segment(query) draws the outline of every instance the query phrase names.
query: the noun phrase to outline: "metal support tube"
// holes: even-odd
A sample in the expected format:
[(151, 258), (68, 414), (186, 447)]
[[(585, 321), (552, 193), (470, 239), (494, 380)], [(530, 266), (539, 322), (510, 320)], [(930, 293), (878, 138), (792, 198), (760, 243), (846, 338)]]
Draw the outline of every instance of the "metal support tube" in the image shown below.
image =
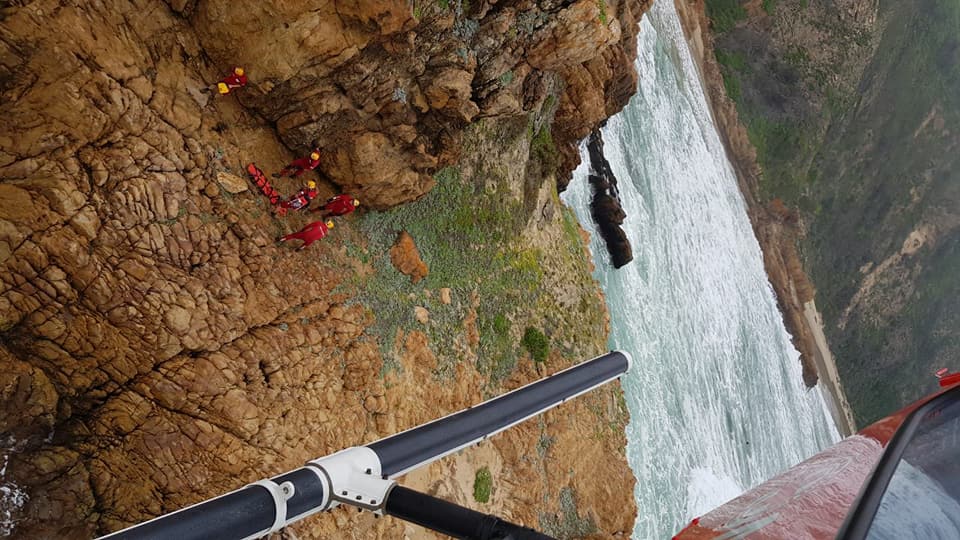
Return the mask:
[[(233, 492), (154, 519), (104, 537), (114, 539), (157, 539), (198, 540), (208, 538), (250, 539), (259, 537), (315, 513), (327, 510), (339, 504), (347, 504), (378, 513), (384, 512), (416, 516), (420, 524), (438, 530), (427, 515), (406, 507), (402, 501), (416, 499), (413, 495), (400, 495), (392, 512), (384, 506), (394, 499), (396, 488), (393, 478), (486, 438), (621, 376), (629, 369), (630, 359), (626, 353), (611, 352), (476, 406), (362, 447), (353, 447), (310, 462), (304, 467), (252, 484)], [(446, 508), (459, 517), (471, 512), (483, 517), (478, 523), (483, 531), (498, 531), (504, 527), (517, 529), (510, 538), (548, 538), (543, 536), (515, 536), (521, 534), (536, 533), (434, 498), (433, 508)], [(435, 515), (444, 527), (453, 527), (458, 519)], [(479, 536), (483, 538), (508, 538), (504, 536)]]
[(501, 520), (495, 516), (489, 515), (442, 500), (398, 485), (393, 488), (388, 497), (385, 509), (387, 514), (422, 526), (456, 538), (479, 540), (509, 539), (514, 540), (552, 540), (552, 538), (536, 531)]
[(383, 474), (392, 479), (412, 469), (422, 466), (465, 447), (478, 442), (581, 394), (619, 377), (629, 369), (630, 357), (624, 352), (610, 352), (605, 355), (577, 365), (478, 405), (367, 445), (379, 456)]

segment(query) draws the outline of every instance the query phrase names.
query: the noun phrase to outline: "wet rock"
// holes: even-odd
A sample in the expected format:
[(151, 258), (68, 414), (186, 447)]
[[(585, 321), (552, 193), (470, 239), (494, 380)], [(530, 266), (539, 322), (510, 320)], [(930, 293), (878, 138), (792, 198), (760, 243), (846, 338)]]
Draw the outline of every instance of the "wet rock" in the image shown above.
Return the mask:
[(591, 201), (591, 215), (598, 227), (612, 261), (615, 268), (619, 268), (632, 261), (632, 249), (625, 232), (621, 226), (626, 216), (619, 199), (619, 193), (617, 189), (617, 180), (603, 154), (603, 144), (601, 132), (598, 128), (590, 135), (588, 146), (591, 167), (588, 179), (593, 189), (593, 197)]

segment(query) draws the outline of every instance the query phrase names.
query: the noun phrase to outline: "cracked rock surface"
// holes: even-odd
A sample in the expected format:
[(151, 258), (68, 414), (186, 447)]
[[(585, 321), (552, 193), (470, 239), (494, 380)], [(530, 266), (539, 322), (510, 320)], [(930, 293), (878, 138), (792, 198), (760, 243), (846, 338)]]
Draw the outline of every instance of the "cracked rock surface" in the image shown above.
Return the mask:
[[(343, 188), (373, 208), (385, 208), (419, 198), (433, 186), (435, 169), (458, 160), (461, 130), (470, 122), (522, 116), (558, 94), (556, 138), (568, 169), (576, 158), (572, 145), (601, 119), (622, 107), (635, 85), (632, 63), (636, 22), (647, 2), (609, 2), (602, 18), (596, 1), (459, 3), (449, 9), (389, 0), (367, 2), (138, 0), (82, 2), (41, 0), (12, 2), (0, 10), (0, 107), (6, 126), (0, 137), (0, 366), (0, 447), (9, 465), (0, 481), (14, 482), (29, 494), (25, 503), (12, 509), (16, 537), (89, 538), (171, 511), (351, 445), (362, 444), (480, 400), (481, 374), (461, 366), (454, 386), (414, 377), (432, 357), (424, 334), (396, 336), (409, 368), (385, 385), (380, 351), (366, 331), (371, 315), (337, 288), (354, 266), (333, 237), (297, 254), (274, 240), (312, 220), (302, 216), (274, 219), (264, 198), (247, 188), (244, 164), (255, 161), (271, 173), (308, 148), (321, 147), (321, 200)], [(555, 425), (557, 450), (580, 462), (622, 450), (622, 441), (607, 438), (584, 452), (576, 442), (579, 427), (564, 427), (589, 406), (574, 403), (567, 412), (548, 415), (545, 426), (526, 426), (483, 446), (508, 480), (495, 510), (536, 525), (536, 501), (511, 500), (509, 493), (536, 493), (555, 482), (533, 456), (539, 430)], [(301, 537), (395, 537), (430, 534), (392, 520), (338, 513), (315, 518), (297, 528)], [(478, 458), (460, 456), (406, 483), (467, 502), (470, 482), (443, 484)], [(206, 91), (235, 64), (245, 66), (252, 84), (225, 97)], [(628, 531), (632, 513), (592, 514), (601, 531)], [(573, 481), (592, 496), (630, 487), (626, 477), (596, 486), (586, 478)], [(287, 179), (276, 182), (283, 193), (293, 193), (299, 182)], [(542, 375), (530, 370), (516, 374), (516, 385)], [(591, 407), (603, 409), (614, 395), (604, 392)], [(607, 472), (625, 476), (625, 464)], [(336, 232), (350, 234), (349, 219)]]

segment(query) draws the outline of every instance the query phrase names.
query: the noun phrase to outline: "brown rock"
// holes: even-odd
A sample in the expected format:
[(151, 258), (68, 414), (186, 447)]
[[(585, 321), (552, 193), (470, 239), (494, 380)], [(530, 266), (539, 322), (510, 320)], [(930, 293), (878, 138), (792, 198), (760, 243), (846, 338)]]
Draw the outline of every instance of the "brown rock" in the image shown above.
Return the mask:
[(217, 180), (221, 187), (230, 193), (235, 194), (243, 192), (248, 190), (248, 182), (244, 179), (232, 174), (221, 171), (217, 172)]
[(442, 303), (447, 305), (451, 304), (451, 289), (445, 287), (439, 289), (440, 299)]
[(390, 250), (390, 255), (391, 261), (395, 268), (402, 273), (411, 277), (411, 282), (416, 283), (428, 275), (429, 271), (428, 266), (422, 261), (412, 238), (406, 231), (400, 232), (394, 245)]
[(422, 324), (426, 325), (429, 321), (429, 311), (425, 308), (421, 306), (414, 306), (414, 316), (416, 320)]
[[(4, 477), (29, 494), (13, 535), (26, 538), (93, 537), (298, 466), (304, 461), (478, 402), (491, 388), (467, 355), (462, 363), (435, 355), (425, 334), (400, 332), (390, 352), (402, 370), (387, 371), (363, 306), (347, 307), (338, 283), (351, 283), (337, 256), (294, 257), (271, 242), (276, 232), (259, 196), (220, 197), (220, 191), (250, 189), (239, 166), (254, 159), (272, 168), (319, 145), (324, 156), (318, 173), (376, 210), (420, 198), (433, 187), (435, 170), (460, 160), (463, 133), (482, 101), (500, 114), (487, 128), (536, 115), (547, 125), (550, 116), (533, 110), (550, 93), (564, 104), (581, 95), (590, 108), (560, 107), (553, 135), (560, 146), (610, 108), (608, 91), (630, 64), (602, 50), (614, 30), (585, 19), (590, 6), (491, 3), (471, 6), (463, 15), (447, 9), (415, 21), (408, 1), (322, 2), (307, 10), (303, 2), (259, 3), (246, 0), (146, 0), (136, 3), (106, 0), (82, 5), (16, 2), (2, 11), (3, 68), (17, 77), (2, 77), (7, 131), (17, 137), (0, 137), (0, 328), (15, 340), (0, 344), (0, 429), (19, 441)], [(557, 500), (553, 485), (565, 485), (544, 464), (510, 459), (492, 510), (535, 524), (538, 517), (524, 500)], [(362, 521), (370, 516), (335, 512), (292, 527), (300, 538), (334, 537), (348, 528), (370, 538), (399, 538), (405, 531), (392, 520)], [(538, 433), (522, 427), (502, 453), (489, 444), (484, 459), (534, 455)], [(238, 64), (246, 68), (251, 83), (227, 96), (200, 93)], [(397, 250), (414, 280), (428, 272), (411, 239)], [(453, 346), (477, 348), (476, 299), (472, 319)], [(551, 70), (527, 67), (520, 58), (527, 47), (535, 48)], [(626, 36), (631, 4), (607, 3)], [(456, 500), (470, 500), (457, 480), (435, 487)], [(616, 519), (630, 521), (628, 485), (617, 502)], [(621, 460), (608, 472), (619, 488), (629, 477)], [(524, 36), (508, 37), (519, 17), (532, 23)], [(618, 452), (613, 446), (596, 445), (598, 463)], [(589, 42), (594, 49), (561, 52), (555, 47)], [(571, 443), (557, 443), (557, 456), (577, 455)], [(460, 471), (473, 471), (475, 463), (460, 461)], [(531, 33), (546, 24), (552, 29), (535, 38)], [(448, 468), (435, 478), (457, 478)], [(346, 226), (337, 238), (355, 238)], [(553, 42), (538, 49), (537, 38)]]
[(179, 306), (173, 306), (167, 310), (164, 316), (164, 320), (168, 327), (175, 333), (179, 335), (185, 334), (190, 328), (191, 315), (189, 311)]

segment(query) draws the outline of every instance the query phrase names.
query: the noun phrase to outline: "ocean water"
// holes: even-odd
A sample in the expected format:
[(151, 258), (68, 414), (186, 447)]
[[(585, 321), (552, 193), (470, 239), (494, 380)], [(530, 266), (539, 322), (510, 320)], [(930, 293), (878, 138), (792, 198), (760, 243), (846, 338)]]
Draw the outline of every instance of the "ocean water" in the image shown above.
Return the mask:
[(603, 132), (606, 156), (618, 178), (623, 205), (628, 216), (624, 226), (634, 249), (634, 262), (615, 271), (590, 220), (587, 154), (564, 198), (591, 233), (597, 268), (595, 275), (603, 287), (612, 319), (610, 347), (631, 352), (634, 368), (623, 380), (630, 413), (627, 456), (638, 480), (635, 495), (639, 512), (633, 538), (668, 538), (698, 516), (840, 440), (819, 391), (804, 388), (797, 353), (790, 343), (762, 264), (761, 253), (746, 214), (746, 208), (712, 120), (672, 2), (658, 0), (642, 21), (638, 47), (639, 89), (627, 108), (609, 121)]

